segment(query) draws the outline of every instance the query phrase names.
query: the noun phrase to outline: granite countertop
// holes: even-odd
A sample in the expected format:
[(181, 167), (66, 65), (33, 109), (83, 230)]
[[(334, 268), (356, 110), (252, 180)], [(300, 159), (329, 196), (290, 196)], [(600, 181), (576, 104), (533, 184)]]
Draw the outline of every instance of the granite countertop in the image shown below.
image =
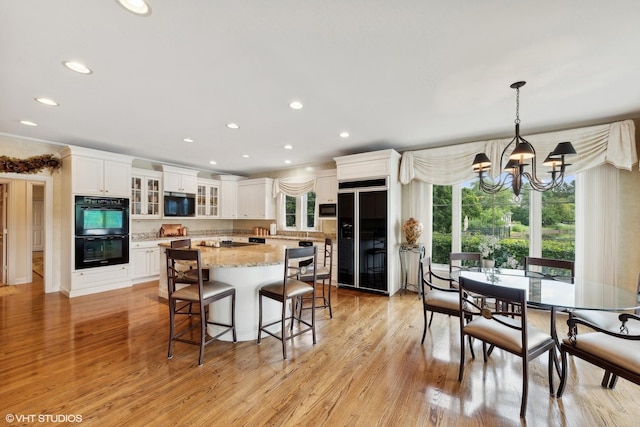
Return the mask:
[(132, 235), (132, 242), (157, 241), (163, 240), (168, 241), (189, 238), (196, 242), (202, 240), (222, 240), (239, 238), (248, 240), (249, 237), (254, 237), (268, 239), (291, 241), (303, 241), (324, 242), (324, 237), (313, 236), (305, 237), (282, 235), (272, 235), (262, 236), (250, 234), (232, 234), (210, 235), (203, 235), (193, 234), (195, 235), (181, 236), (167, 236), (163, 237), (151, 236), (144, 236), (140, 237)]
[[(212, 268), (247, 267), (254, 267), (276, 265), (284, 263), (286, 246), (282, 245), (266, 244), (255, 244), (255, 245), (236, 247), (223, 247), (217, 248), (201, 246), (196, 247), (201, 250), (201, 258), (204, 267)], [(168, 247), (169, 243), (160, 243), (160, 246)]]

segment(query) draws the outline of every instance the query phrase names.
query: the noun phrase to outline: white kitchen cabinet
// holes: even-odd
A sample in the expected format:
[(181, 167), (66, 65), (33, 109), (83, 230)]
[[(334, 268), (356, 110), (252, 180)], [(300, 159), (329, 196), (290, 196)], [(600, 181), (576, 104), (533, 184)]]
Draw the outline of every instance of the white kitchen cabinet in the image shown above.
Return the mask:
[(78, 270), (71, 273), (69, 286), (61, 286), (61, 291), (71, 298), (128, 287), (132, 285), (130, 277), (130, 264), (123, 264), (119, 265), (101, 267)]
[(237, 195), (237, 185), (240, 178), (241, 177), (229, 175), (222, 175), (218, 177), (220, 184), (220, 219), (237, 219), (237, 206), (238, 202)]
[(75, 150), (66, 158), (71, 162), (72, 180), (72, 192), (75, 194), (120, 197), (129, 197), (130, 193), (131, 159), (127, 158), (119, 159), (107, 159), (108, 153), (96, 152), (92, 150), (81, 150), (82, 155), (76, 155)]
[(275, 219), (275, 199), (272, 195), (273, 179), (267, 178), (261, 178), (238, 181), (238, 219)]
[(196, 204), (196, 213), (197, 217), (219, 218), (220, 214), (220, 181), (204, 179), (199, 178), (197, 183)]
[(337, 178), (334, 170), (331, 174), (321, 175), (317, 176), (316, 181), (316, 200), (318, 204), (329, 204), (337, 202)]
[(130, 250), (131, 278), (134, 283), (143, 281), (159, 279), (160, 271), (160, 249), (158, 245), (159, 241), (148, 241), (144, 242), (132, 243)]
[(61, 194), (60, 215), (61, 221), (59, 229), (61, 242), (60, 261), (60, 291), (70, 297), (92, 294), (131, 286), (130, 263), (82, 269), (75, 269), (75, 199), (76, 195), (123, 198), (130, 199), (131, 193), (132, 157), (74, 146), (67, 146), (60, 151), (63, 165), (61, 172)]
[(197, 190), (197, 171), (193, 170), (179, 168), (163, 165), (163, 188), (165, 192), (176, 192), (196, 194)]
[(144, 219), (161, 218), (161, 201), (162, 191), (161, 187), (162, 177), (161, 173), (154, 171), (140, 170), (134, 169), (132, 173), (131, 184), (131, 206), (130, 211), (133, 218)]

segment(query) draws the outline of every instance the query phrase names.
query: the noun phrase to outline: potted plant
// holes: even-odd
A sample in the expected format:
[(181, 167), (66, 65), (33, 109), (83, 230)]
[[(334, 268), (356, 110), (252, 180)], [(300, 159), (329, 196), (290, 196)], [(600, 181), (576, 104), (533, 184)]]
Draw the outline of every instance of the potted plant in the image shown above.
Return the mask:
[(493, 235), (484, 235), (481, 239), (479, 246), (479, 250), (481, 253), (482, 259), (482, 263), (484, 268), (493, 268), (495, 265), (495, 260), (494, 258), (496, 250), (500, 249), (501, 246), (497, 237)]

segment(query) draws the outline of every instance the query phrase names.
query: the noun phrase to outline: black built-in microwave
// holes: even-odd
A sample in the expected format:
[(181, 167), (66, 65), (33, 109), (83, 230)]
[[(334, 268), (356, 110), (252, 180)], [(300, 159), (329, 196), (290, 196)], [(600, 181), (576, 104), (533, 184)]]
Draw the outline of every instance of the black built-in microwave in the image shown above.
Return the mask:
[(337, 212), (337, 208), (336, 204), (319, 204), (318, 210), (319, 208), (318, 215), (320, 217), (336, 217)]
[(195, 194), (174, 192), (164, 192), (164, 216), (167, 217), (171, 216), (180, 217), (190, 217), (195, 216), (196, 206), (196, 198)]

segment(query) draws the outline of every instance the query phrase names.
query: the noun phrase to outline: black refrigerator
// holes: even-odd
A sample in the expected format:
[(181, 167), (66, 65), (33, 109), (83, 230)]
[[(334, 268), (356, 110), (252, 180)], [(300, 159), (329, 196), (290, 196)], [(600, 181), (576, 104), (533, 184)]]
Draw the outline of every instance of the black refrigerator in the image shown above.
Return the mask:
[(337, 216), (338, 252), (338, 285), (341, 286), (388, 294), (388, 247), (387, 243), (388, 223), (388, 188), (386, 178), (361, 181), (340, 182), (338, 186), (338, 212)]

